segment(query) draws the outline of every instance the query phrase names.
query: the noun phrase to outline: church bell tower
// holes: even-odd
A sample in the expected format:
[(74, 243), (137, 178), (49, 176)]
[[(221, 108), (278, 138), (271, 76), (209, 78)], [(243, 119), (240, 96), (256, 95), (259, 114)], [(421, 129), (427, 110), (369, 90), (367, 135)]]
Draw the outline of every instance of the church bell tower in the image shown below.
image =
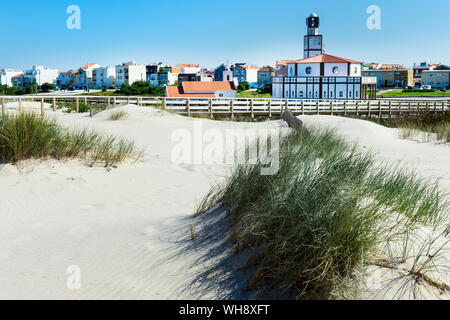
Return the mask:
[(307, 34), (304, 38), (304, 58), (307, 58), (323, 54), (323, 42), (322, 35), (319, 35), (319, 28), (320, 20), (317, 14), (313, 13), (306, 19), (307, 29)]

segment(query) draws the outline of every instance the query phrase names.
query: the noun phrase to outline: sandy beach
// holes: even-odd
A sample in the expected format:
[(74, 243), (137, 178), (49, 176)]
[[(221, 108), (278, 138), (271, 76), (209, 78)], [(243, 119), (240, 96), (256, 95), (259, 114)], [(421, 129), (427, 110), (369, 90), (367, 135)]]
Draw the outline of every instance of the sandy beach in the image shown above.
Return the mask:
[[(193, 262), (202, 255), (202, 250), (179, 254), (178, 239), (189, 237), (189, 220), (202, 198), (214, 184), (226, 177), (231, 167), (215, 165), (175, 165), (171, 159), (174, 143), (171, 138), (174, 131), (182, 129), (192, 131), (193, 124), (200, 121), (204, 127), (221, 130), (245, 128), (271, 128), (283, 131), (289, 130), (282, 120), (257, 123), (250, 123), (188, 118), (152, 109), (129, 105), (115, 109), (126, 111), (128, 116), (117, 121), (110, 120), (112, 110), (105, 111), (92, 118), (87, 114), (69, 114), (49, 111), (50, 106), (46, 105), (47, 116), (54, 117), (61, 125), (71, 128), (91, 128), (101, 133), (112, 134), (132, 140), (146, 152), (142, 162), (121, 164), (116, 168), (88, 167), (80, 160), (61, 161), (51, 160), (31, 160), (14, 164), (0, 164), (1, 222), (0, 227), (0, 299), (213, 299), (222, 297), (224, 288), (213, 286), (208, 289), (186, 290), (196, 273), (206, 268)], [(450, 145), (440, 143), (423, 143), (400, 139), (398, 129), (389, 129), (367, 121), (328, 116), (301, 116), (303, 122), (324, 127), (332, 127), (349, 140), (358, 142), (362, 148), (376, 152), (380, 160), (390, 165), (413, 169), (423, 177), (438, 180), (443, 191), (450, 193)], [(72, 266), (78, 266), (81, 273), (81, 288), (74, 290), (68, 288), (68, 269)], [(450, 255), (446, 254), (446, 265), (450, 266)], [(235, 298), (249, 298), (249, 296), (235, 294)], [(224, 289), (235, 293), (236, 288)]]

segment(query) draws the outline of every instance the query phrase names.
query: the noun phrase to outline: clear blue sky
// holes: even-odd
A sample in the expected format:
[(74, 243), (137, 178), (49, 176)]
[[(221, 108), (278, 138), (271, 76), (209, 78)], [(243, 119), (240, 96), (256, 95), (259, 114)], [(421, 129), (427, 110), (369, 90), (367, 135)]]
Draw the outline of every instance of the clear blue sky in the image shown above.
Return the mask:
[[(163, 61), (171, 64), (186, 63), (198, 63), (206, 67), (214, 67), (224, 62), (247, 62), (262, 66), (267, 64), (274, 65), (277, 59), (297, 59), (302, 57), (302, 40), (306, 30), (305, 19), (313, 11), (321, 17), (321, 28), (327, 53), (367, 62), (400, 63), (410, 67), (415, 62), (426, 61), (450, 64), (450, 22), (448, 15), (450, 8), (449, 0), (260, 0), (107, 0), (76, 0), (4, 1), (0, 3), (0, 67), (24, 69), (36, 64), (66, 70), (78, 67), (88, 62), (94, 62), (104, 65), (113, 65), (132, 60), (144, 63)], [(367, 15), (366, 10), (369, 5), (378, 5), (381, 9), (382, 30), (369, 30), (366, 26)], [(66, 28), (67, 7), (74, 4), (81, 8), (81, 30), (70, 30)]]

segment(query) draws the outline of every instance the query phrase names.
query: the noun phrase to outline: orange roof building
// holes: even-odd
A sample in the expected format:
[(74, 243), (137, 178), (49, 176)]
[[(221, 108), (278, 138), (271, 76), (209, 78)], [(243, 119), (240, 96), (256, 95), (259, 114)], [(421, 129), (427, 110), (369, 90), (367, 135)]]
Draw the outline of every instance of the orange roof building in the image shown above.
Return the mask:
[(222, 98), (236, 98), (236, 90), (234, 82), (221, 81), (223, 82), (218, 81), (214, 82), (215, 81), (183, 81), (182, 85), (178, 86), (166, 86), (166, 97), (171, 98)]

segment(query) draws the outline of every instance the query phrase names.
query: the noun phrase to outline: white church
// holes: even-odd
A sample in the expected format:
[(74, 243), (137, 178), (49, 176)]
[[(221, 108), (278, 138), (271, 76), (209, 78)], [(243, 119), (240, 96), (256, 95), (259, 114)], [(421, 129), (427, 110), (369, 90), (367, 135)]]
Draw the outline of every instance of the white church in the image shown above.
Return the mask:
[(338, 99), (347, 100), (372, 99), (376, 98), (376, 79), (366, 77), (362, 77), (362, 63), (357, 61), (330, 55), (324, 53), (323, 46), (323, 37), (319, 33), (320, 18), (315, 14), (311, 14), (307, 19), (307, 34), (304, 38), (304, 58), (300, 60), (288, 62), (288, 77), (273, 77), (273, 98), (294, 99)]

